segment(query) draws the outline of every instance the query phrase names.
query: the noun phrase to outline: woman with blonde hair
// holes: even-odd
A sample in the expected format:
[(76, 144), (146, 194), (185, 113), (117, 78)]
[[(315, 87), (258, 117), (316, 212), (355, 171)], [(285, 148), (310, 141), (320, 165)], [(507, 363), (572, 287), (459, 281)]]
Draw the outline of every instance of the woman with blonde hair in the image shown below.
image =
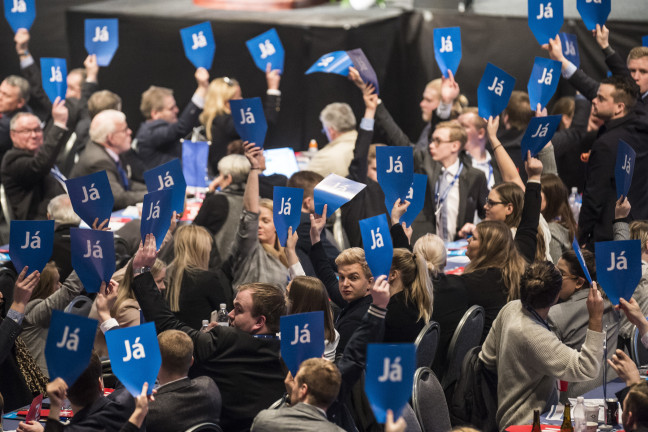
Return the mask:
[[(237, 80), (227, 77), (221, 77), (213, 80), (208, 87), (203, 110), (199, 118), (205, 129), (205, 135), (211, 143), (209, 154), (209, 167), (213, 174), (218, 173), (218, 161), (227, 154), (227, 146), (230, 142), (240, 138), (235, 129), (231, 113), (230, 100), (242, 99), (242, 90)], [(267, 93), (264, 103), (264, 112), (268, 125), (276, 124), (280, 108), (280, 95), (279, 86), (281, 77), (278, 70), (272, 70), (266, 69)]]
[(174, 259), (169, 266), (169, 275), (167, 288), (164, 293), (167, 302), (171, 310), (179, 320), (196, 329), (200, 329), (202, 325), (202, 320), (209, 320), (212, 311), (219, 309), (221, 303), (226, 303), (228, 310), (232, 308), (232, 294), (231, 289), (223, 284), (217, 272), (208, 270), (213, 240), (211, 235), (205, 228), (195, 225), (184, 225), (177, 229), (174, 236)]
[(390, 298), (385, 319), (385, 333), (383, 341), (387, 343), (408, 342), (414, 342), (420, 331), (431, 320), (433, 305), (433, 297), (432, 284), (425, 261), (420, 257), (404, 248), (396, 248), (393, 253), (392, 264), (388, 278), (390, 289)]

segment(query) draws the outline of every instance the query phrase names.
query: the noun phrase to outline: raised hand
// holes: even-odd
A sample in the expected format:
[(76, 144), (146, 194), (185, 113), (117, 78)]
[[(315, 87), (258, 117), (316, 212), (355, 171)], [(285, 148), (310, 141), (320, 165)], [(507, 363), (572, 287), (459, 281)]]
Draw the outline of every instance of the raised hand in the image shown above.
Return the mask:
[(278, 90), (280, 84), (281, 76), (278, 69), (272, 70), (271, 68), (271, 64), (267, 62), (266, 69), (266, 73), (267, 89), (272, 90)]
[(244, 154), (250, 163), (252, 170), (260, 169), (261, 166), (260, 159), (263, 155), (262, 149), (258, 147), (253, 143), (246, 142), (245, 140), (244, 145), (245, 150)]
[(95, 54), (89, 54), (84, 61), (84, 65), (86, 72), (86, 82), (97, 82), (97, 80), (99, 69), (96, 56)]
[(28, 30), (24, 28), (19, 28), (14, 37), (14, 41), (16, 45), (16, 51), (19, 56), (25, 56), (29, 55), (29, 49), (28, 45), (30, 40), (30, 34)]
[(92, 229), (96, 230), (109, 231), (110, 231), (110, 227), (108, 226), (109, 220), (110, 219), (107, 219), (103, 220), (100, 224), (98, 218), (95, 218), (95, 219), (92, 224)]
[(321, 234), (326, 224), (327, 206), (325, 203), (321, 216), (314, 213), (310, 214), (311, 227), (310, 230), (311, 244), (315, 244), (319, 242), (321, 238)]
[(40, 274), (37, 270), (27, 276), (28, 266), (25, 266), (19, 275), (15, 283), (14, 288), (13, 303), (11, 308), (23, 314), (25, 306), (28, 303), (34, 289), (37, 285), (40, 279)]
[(552, 60), (558, 61), (562, 63), (566, 61), (566, 59), (564, 56), (562, 48), (562, 43), (558, 34), (553, 39), (549, 39), (549, 44), (542, 44), (542, 49), (546, 50)]
[(360, 75), (357, 69), (353, 67), (349, 67), (349, 73), (348, 77), (356, 86), (362, 90), (364, 89), (365, 85), (365, 84)]
[(602, 319), (604, 308), (604, 304), (602, 296), (598, 289), (596, 282), (593, 282), (589, 290), (588, 297), (586, 301), (587, 308), (589, 313), (589, 329), (594, 331), (601, 332), (602, 330)]
[(406, 200), (401, 200), (399, 197), (394, 204), (391, 213), (391, 222), (392, 226), (400, 223), (400, 220), (406, 212), (408, 207), (410, 206), (410, 202)]
[(68, 116), (69, 115), (67, 107), (65, 105), (65, 100), (63, 100), (59, 97), (57, 97), (52, 105), (52, 118), (55, 124), (58, 124), (58, 126), (65, 128), (67, 124)]
[(142, 244), (140, 241), (140, 246), (133, 259), (133, 269), (144, 267), (152, 267), (155, 263), (157, 256), (158, 252), (156, 246), (156, 242), (154, 234), (147, 234), (145, 238), (145, 242)]
[(627, 197), (622, 196), (616, 201), (615, 208), (615, 219), (627, 218), (631, 209), (631, 206), (627, 198)]
[(594, 37), (595, 37), (596, 41), (600, 48), (604, 50), (609, 47), (609, 29), (604, 25), (597, 24), (595, 29), (591, 31)]
[(455, 80), (452, 71), (448, 70), (448, 79), (442, 76), (441, 93), (441, 99), (443, 103), (449, 104), (453, 102), (460, 94), (460, 88), (458, 84)]
[(384, 309), (386, 308), (390, 298), (390, 286), (387, 280), (387, 276), (381, 274), (375, 281), (373, 285), (370, 290), (370, 294), (372, 295), (373, 303), (374, 305)]
[(525, 162), (525, 168), (529, 179), (539, 180), (542, 174), (543, 167), (542, 163), (539, 159), (532, 157), (529, 150), (527, 153), (527, 158)]
[(638, 369), (633, 360), (630, 359), (624, 351), (617, 349), (612, 358), (607, 360), (608, 364), (612, 367), (617, 374), (625, 383), (627, 387), (642, 380), (641, 379)]

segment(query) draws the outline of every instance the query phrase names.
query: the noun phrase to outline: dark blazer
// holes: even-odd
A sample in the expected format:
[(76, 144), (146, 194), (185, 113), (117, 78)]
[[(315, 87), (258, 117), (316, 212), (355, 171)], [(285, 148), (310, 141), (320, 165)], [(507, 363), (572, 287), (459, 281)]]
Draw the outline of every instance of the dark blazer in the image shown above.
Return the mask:
[[(310, 254), (311, 247), (310, 232), (311, 225), (309, 213), (301, 212), (300, 223), (297, 229), (298, 239), (296, 247), (296, 252), (304, 271), (307, 276), (314, 276), (316, 275), (314, 267), (311, 261)], [(336, 246), (327, 238), (326, 229), (324, 229), (321, 234), (321, 243), (325, 251), (329, 264), (334, 269), (332, 270), (337, 271), (337, 265), (335, 264), (335, 260), (340, 252)]]
[(145, 422), (147, 432), (171, 432), (184, 431), (197, 424), (208, 422), (219, 424), (222, 400), (219, 390), (213, 380), (205, 376), (201, 376), (194, 379), (185, 378), (159, 387), (155, 396), (155, 400), (149, 403), (149, 409)]
[(200, 330), (202, 324), (202, 320), (210, 320), (211, 312), (219, 309), (220, 303), (226, 303), (228, 311), (233, 308), (233, 296), (231, 287), (226, 286), (222, 286), (219, 276), (213, 271), (196, 270), (196, 271), (185, 271), (183, 275), (179, 300), (179, 311), (174, 313), (177, 319), (185, 323), (196, 330)]
[(575, 100), (575, 110), (571, 125), (568, 129), (560, 130), (555, 133), (551, 140), (554, 150), (558, 172), (561, 179), (565, 184), (569, 190), (573, 187), (577, 187), (580, 192), (584, 189), (586, 168), (586, 164), (580, 160), (581, 153), (587, 152), (589, 149), (583, 148), (582, 142), (587, 132), (587, 127), (591, 105), (587, 100), (578, 96)]
[(190, 133), (197, 124), (199, 115), (203, 110), (190, 101), (178, 118), (176, 123), (170, 123), (160, 119), (156, 120), (149, 120), (141, 124), (136, 134), (138, 155), (147, 169), (152, 169), (173, 159), (182, 157), (182, 145), (179, 140)]
[(67, 141), (69, 134), (64, 130), (56, 126), (52, 126), (47, 133), (42, 146), (36, 154), (23, 149), (13, 148), (5, 153), (0, 170), (0, 174), (5, 191), (14, 213), (15, 220), (27, 220), (46, 219), (47, 205), (50, 199), (57, 195), (64, 193), (62, 186), (55, 178), (50, 175), (50, 171), (54, 165), (58, 154)]
[(384, 343), (413, 343), (422, 329), (426, 324), (423, 319), (418, 319), (419, 311), (415, 303), (411, 299), (407, 304), (405, 301), (405, 291), (403, 290), (391, 296), (387, 308), (387, 313), (385, 319), (385, 330)]
[[(144, 196), (147, 192), (146, 186), (142, 183), (132, 180), (130, 181), (129, 190), (126, 190), (120, 176), (115, 162), (107, 152), (103, 146), (94, 142), (90, 142), (82, 153), (78, 162), (73, 169), (70, 177), (73, 178), (91, 174), (99, 171), (106, 170), (108, 178), (114, 198), (114, 205), (113, 210), (119, 210), (139, 202), (143, 201)], [(130, 166), (120, 156), (121, 164), (126, 172), (130, 173)]]
[[(467, 223), (472, 223), (476, 212), (481, 218), (485, 217), (484, 205), (488, 196), (488, 190), (484, 172), (465, 164), (458, 178), (459, 192), (459, 206), (456, 227), (457, 232)], [(413, 231), (412, 244), (420, 237), (429, 232), (436, 233), (436, 205), (434, 199), (435, 186), (442, 171), (442, 165), (438, 162), (433, 160), (429, 152), (416, 150), (414, 157), (414, 171), (428, 176), (427, 189), (423, 209), (412, 224)]]
[(51, 260), (55, 262), (59, 272), (60, 280), (63, 281), (69, 276), (73, 269), (71, 261), (71, 243), (70, 232), (72, 227), (78, 227), (78, 225), (64, 224), (56, 224), (54, 232), (54, 242)]
[(648, 218), (648, 155), (648, 148), (646, 144), (648, 140), (648, 123), (634, 111), (624, 117), (606, 122), (599, 130), (598, 138), (593, 144), (588, 163), (586, 182), (578, 224), (579, 231), (578, 238), (580, 244), (586, 244), (593, 249), (595, 242), (613, 240), (613, 234), (612, 229), (616, 196), (615, 165), (619, 140), (623, 140), (635, 150), (636, 154), (633, 178), (628, 194), (628, 198), (632, 206), (630, 217), (636, 220)]
[(258, 338), (232, 327), (217, 326), (207, 333), (200, 332), (179, 321), (168, 308), (149, 272), (134, 278), (133, 289), (147, 321), (154, 321), (158, 332), (170, 329), (182, 330), (193, 339), (195, 362), (190, 371), (190, 377), (207, 376), (214, 380), (222, 395), (221, 427), (227, 431), (247, 430), (258, 412), (266, 408), (282, 396), (284, 392), (284, 374), (280, 358), (280, 341), (274, 338)]
[(275, 410), (269, 409), (261, 411), (254, 420), (251, 430), (251, 432), (271, 432), (278, 431), (295, 432), (299, 431), (304, 432), (323, 432), (328, 431), (332, 432), (345, 431), (333, 423), (329, 422), (326, 416), (320, 410), (313, 406), (303, 403), (299, 403), (293, 406), (281, 408)]

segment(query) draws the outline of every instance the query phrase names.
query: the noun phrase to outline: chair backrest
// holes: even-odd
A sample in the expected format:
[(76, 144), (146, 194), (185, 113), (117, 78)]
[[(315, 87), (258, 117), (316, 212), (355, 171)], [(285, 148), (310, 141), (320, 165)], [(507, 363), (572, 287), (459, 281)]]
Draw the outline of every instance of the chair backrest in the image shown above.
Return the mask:
[(72, 300), (65, 308), (64, 312), (73, 314), (87, 317), (91, 309), (92, 303), (93, 303), (91, 299), (83, 295), (79, 295)]
[[(402, 415), (407, 424), (405, 431), (408, 432), (423, 432), (423, 431), (420, 425), (412, 407), (408, 404), (406, 404), (403, 410)], [(394, 419), (395, 421), (398, 419)]]
[(483, 330), (485, 315), (484, 309), (480, 306), (475, 305), (468, 309), (460, 321), (451, 339), (448, 350), (447, 365), (446, 371), (441, 383), (444, 390), (445, 391), (455, 383), (459, 376), (463, 359), (468, 351), (479, 344)]
[(102, 372), (102, 376), (104, 384), (104, 387), (111, 388), (115, 388), (118, 381), (116, 377), (113, 373), (110, 360), (108, 357), (102, 357), (101, 360)]
[(635, 329), (631, 336), (630, 353), (631, 357), (635, 363), (638, 368), (642, 366), (648, 365), (648, 350), (641, 342), (641, 338), (639, 334), (639, 330), (635, 327)]
[(201, 423), (191, 427), (190, 428), (185, 431), (187, 432), (223, 432), (220, 426), (217, 424), (209, 422), (204, 422), (206, 423)]
[(423, 432), (449, 432), (452, 428), (448, 408), (443, 390), (437, 378), (429, 367), (421, 367), (416, 370), (414, 378), (412, 402), (413, 408)]
[(5, 192), (4, 185), (0, 184), (0, 204), (4, 218), (4, 219), (8, 225), (14, 218), (13, 211), (7, 197)]
[(431, 367), (434, 360), (439, 341), (440, 331), (440, 327), (438, 323), (434, 321), (430, 321), (420, 332), (415, 341), (417, 365), (417, 368), (424, 367)]

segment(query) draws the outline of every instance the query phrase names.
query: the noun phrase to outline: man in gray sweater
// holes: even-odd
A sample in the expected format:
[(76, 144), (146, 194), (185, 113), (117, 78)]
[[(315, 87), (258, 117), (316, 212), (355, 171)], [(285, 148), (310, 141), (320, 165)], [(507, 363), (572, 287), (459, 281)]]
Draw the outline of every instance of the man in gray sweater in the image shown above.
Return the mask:
[(512, 301), (502, 308), (491, 329), (482, 347), (480, 358), (488, 368), (498, 373), (498, 407), (496, 418), (500, 431), (511, 425), (532, 423), (533, 410), (546, 411), (547, 407), (558, 402), (556, 384), (557, 379), (573, 382), (592, 380), (598, 376), (603, 351), (604, 335), (602, 331), (603, 300), (595, 284), (590, 288), (587, 303), (589, 318), (587, 334), (580, 352), (565, 345), (550, 330), (546, 320), (551, 306), (557, 302), (562, 283), (562, 275), (550, 262), (539, 262), (528, 267), (521, 281), (521, 300)]

